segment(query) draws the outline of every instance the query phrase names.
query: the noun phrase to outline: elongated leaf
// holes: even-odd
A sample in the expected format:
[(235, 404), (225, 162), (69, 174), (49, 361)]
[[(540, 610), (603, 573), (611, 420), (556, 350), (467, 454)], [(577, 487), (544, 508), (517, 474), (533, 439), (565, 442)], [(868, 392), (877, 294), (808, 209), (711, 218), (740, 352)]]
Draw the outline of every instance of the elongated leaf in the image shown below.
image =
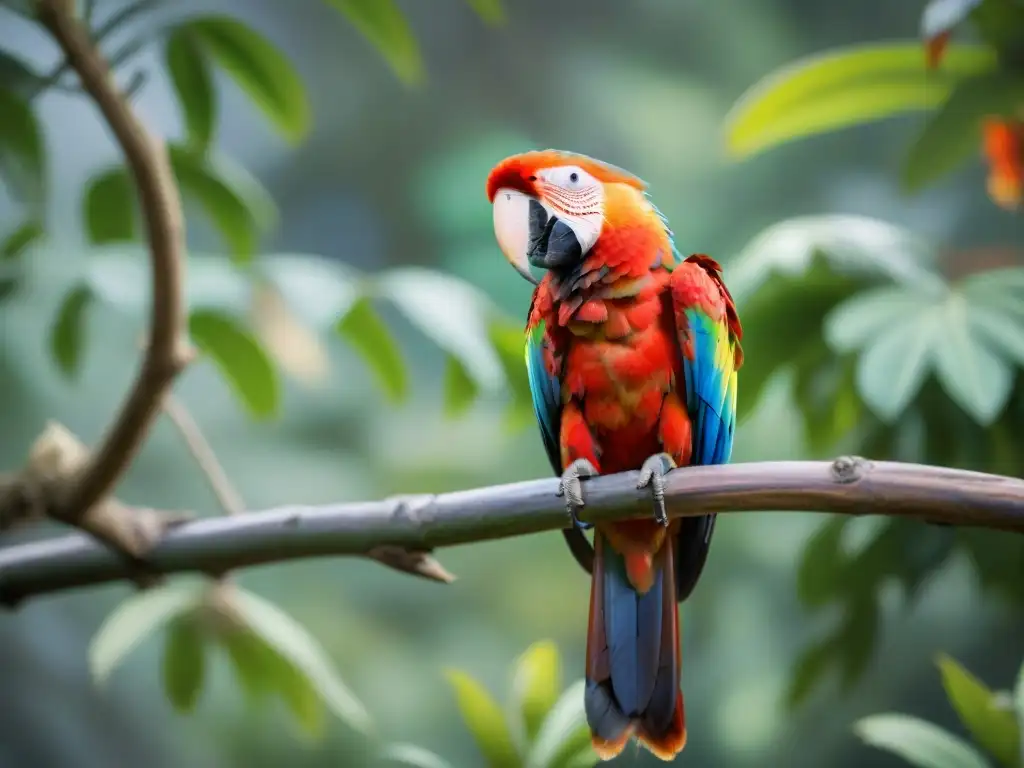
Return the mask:
[(734, 159), (753, 155), (787, 141), (913, 111), (934, 108), (947, 97), (954, 83), (966, 76), (995, 68), (994, 53), (982, 46), (950, 46), (942, 69), (933, 73), (926, 72), (925, 58), (917, 41), (852, 46), (803, 58), (770, 75), (744, 94), (726, 120), (726, 146)]
[(897, 714), (879, 714), (862, 719), (855, 726), (855, 732), (866, 744), (892, 753), (899, 756), (917, 768), (989, 768), (988, 763), (972, 746), (950, 733), (931, 723), (909, 716)]
[(473, 286), (462, 280), (433, 270), (410, 267), (390, 270), (378, 277), (377, 292), (389, 300), (414, 324), (437, 345), (459, 361), (482, 391), (500, 391), (503, 382), (500, 363), (488, 338), (487, 327), (494, 314), (494, 309), (489, 299)]
[(817, 607), (823, 605), (833, 597), (841, 574), (844, 559), (841, 545), (844, 531), (849, 518), (839, 515), (829, 520), (816, 530), (802, 550), (797, 573), (797, 593), (802, 603), (809, 607)]
[(1010, 313), (996, 307), (969, 305), (968, 310), (968, 319), (973, 337), (978, 337), (990, 348), (997, 351), (1020, 367), (1024, 367), (1024, 321)]
[(491, 25), (499, 25), (505, 21), (505, 11), (503, 5), (502, 0), (466, 0), (470, 6), (483, 21)]
[(134, 594), (122, 602), (105, 620), (91, 641), (89, 651), (89, 666), (92, 677), (98, 684), (102, 684), (117, 665), (149, 635), (176, 617), (200, 605), (204, 594), (205, 584), (193, 582), (175, 582)]
[(6, 51), (0, 51), (0, 82), (7, 90), (21, 98), (30, 99), (35, 91), (45, 86), (46, 78), (40, 76), (28, 65), (21, 59)]
[(83, 204), (83, 215), (89, 242), (95, 245), (134, 240), (136, 228), (136, 192), (126, 169), (122, 167), (115, 167), (94, 176), (89, 181), (86, 187)]
[(382, 53), (397, 76), (407, 84), (415, 84), (423, 79), (424, 71), (422, 59), (417, 42), (408, 24), (394, 0), (327, 0), (328, 4), (340, 10), (368, 41)]
[(986, 750), (1006, 768), (1014, 768), (1021, 763), (1020, 746), (1020, 730), (1014, 710), (997, 706), (995, 694), (951, 657), (943, 654), (937, 660), (945, 690), (962, 723), (966, 726), (976, 744)]
[(163, 666), (164, 689), (171, 703), (179, 712), (188, 713), (194, 710), (201, 694), (205, 673), (205, 656), (204, 639), (194, 618), (190, 616), (180, 616), (171, 622), (164, 647)]
[(337, 324), (337, 331), (360, 355), (372, 370), (385, 393), (394, 402), (400, 402), (406, 398), (408, 391), (407, 372), (400, 350), (388, 328), (380, 318), (369, 299), (364, 297), (356, 301)]
[(279, 291), (292, 310), (298, 316), (318, 330), (326, 330), (335, 325), (361, 296), (363, 277), (348, 266), (326, 258), (295, 254), (285, 254), (261, 257), (259, 267)]
[(213, 138), (216, 120), (216, 95), (208, 62), (202, 47), (194, 38), (188, 27), (178, 27), (173, 30), (167, 39), (165, 51), (166, 65), (182, 111), (190, 148), (202, 152), (208, 147)]
[(226, 242), (233, 258), (240, 263), (248, 262), (254, 254), (258, 241), (260, 226), (259, 222), (243, 195), (218, 173), (216, 168), (204, 156), (182, 147), (172, 146), (169, 150), (173, 169), (184, 194), (198, 201)]
[(1012, 116), (1024, 99), (1024, 76), (1005, 73), (991, 73), (967, 79), (957, 85), (939, 110), (927, 123), (912, 145), (903, 165), (901, 181), (905, 191), (914, 192), (936, 181), (969, 158), (979, 154), (982, 143), (982, 122), (986, 117)]
[(267, 116), (282, 135), (292, 143), (296, 143), (308, 133), (310, 122), (310, 108), (302, 80), (288, 59), (265, 37), (243, 23), (227, 16), (207, 16), (180, 26), (179, 30), (187, 31), (196, 44), (238, 84)]
[(251, 415), (257, 418), (266, 418), (275, 414), (278, 407), (280, 394), (277, 374), (264, 351), (251, 333), (229, 314), (211, 309), (196, 309), (189, 315), (189, 333), (196, 346), (213, 361)]
[(516, 427), (531, 424), (533, 417), (533, 405), (525, 363), (525, 337), (521, 325), (497, 320), (490, 323), (488, 330), (488, 336), (498, 356), (511, 395), (510, 424)]
[(938, 310), (929, 309), (893, 328), (866, 348), (859, 359), (856, 374), (858, 390), (868, 407), (883, 420), (891, 422), (903, 411), (919, 390), (928, 371), (934, 346), (939, 335)]
[(584, 708), (585, 681), (581, 679), (571, 684), (562, 694), (545, 719), (535, 739), (526, 764), (530, 768), (567, 768), (588, 755), (592, 756), (596, 763), (596, 755), (591, 747), (589, 730), (587, 726)]
[(69, 378), (78, 372), (84, 342), (86, 318), (86, 313), (94, 296), (88, 285), (79, 283), (66, 293), (51, 329), (50, 342), (51, 352), (62, 373)]
[(950, 297), (943, 307), (943, 334), (940, 342), (935, 344), (933, 352), (938, 379), (949, 396), (979, 424), (983, 426), (990, 424), (1004, 408), (1011, 391), (1013, 380), (1013, 371), (1007, 363), (990, 349), (982, 337), (971, 333), (966, 300), (959, 294)]
[(466, 412), (479, 396), (479, 387), (458, 358), (448, 354), (446, 362), (443, 387), (444, 395), (444, 413), (450, 417), (456, 417)]
[(907, 318), (917, 314), (930, 303), (929, 298), (919, 292), (898, 285), (881, 287), (873, 290), (858, 293), (838, 306), (827, 316), (824, 326), (825, 339), (833, 350), (840, 353), (850, 352), (861, 347), (878, 335)]
[(533, 743), (547, 715), (558, 700), (561, 687), (561, 674), (558, 650), (552, 641), (542, 641), (531, 645), (518, 660), (515, 667), (513, 682), (513, 702), (518, 708), (522, 720), (527, 743)]
[(283, 663), (273, 650), (256, 634), (246, 626), (229, 629), (218, 634), (218, 639), (227, 652), (236, 676), (250, 700), (258, 702), (276, 691), (277, 681), (272, 671), (274, 664)]
[(392, 744), (383, 749), (380, 756), (385, 763), (393, 763), (411, 766), (415, 768), (454, 768), (451, 764), (434, 753), (421, 747), (408, 744)]
[(29, 247), (45, 236), (45, 230), (39, 221), (33, 219), (25, 222), (10, 233), (0, 243), (0, 263), (20, 258)]
[(7, 184), (14, 196), (35, 209), (42, 204), (45, 194), (45, 169), (42, 133), (33, 110), (25, 100), (10, 90), (0, 87), (0, 114), (3, 118), (0, 122), (0, 176)]
[(323, 649), (301, 624), (272, 604), (250, 592), (239, 590), (233, 603), (248, 626), (279, 654), (304, 675), (331, 712), (354, 728), (364, 733), (372, 732), (372, 723), (368, 714), (362, 705), (348, 689), (337, 673)]
[(473, 678), (460, 670), (448, 670), (446, 677), (455, 694), (457, 704), (464, 722), (474, 738), (489, 768), (519, 768), (520, 758), (499, 706), (485, 689)]

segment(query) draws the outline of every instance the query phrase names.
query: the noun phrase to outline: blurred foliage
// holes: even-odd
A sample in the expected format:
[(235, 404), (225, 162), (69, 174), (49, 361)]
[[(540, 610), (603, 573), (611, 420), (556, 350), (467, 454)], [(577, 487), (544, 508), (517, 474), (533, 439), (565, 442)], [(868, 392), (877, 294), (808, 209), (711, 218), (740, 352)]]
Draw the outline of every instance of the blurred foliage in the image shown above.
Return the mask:
[[(562, 677), (557, 647), (551, 641), (540, 641), (529, 647), (515, 663), (513, 671), (512, 694), (507, 715), (480, 683), (462, 670), (448, 670), (447, 677), (465, 724), (472, 734), (485, 764), (491, 768), (590, 768), (600, 761), (593, 750), (583, 708), (583, 679), (579, 680), (561, 692)], [(382, 750), (385, 762), (428, 768), (448, 768), (451, 764), (427, 750), (407, 744), (396, 744)]]
[[(733, 262), (729, 275), (744, 323), (750, 363), (745, 366), (741, 419), (754, 411), (769, 380), (784, 369), (791, 377), (793, 396), (800, 410), (806, 444), (814, 454), (824, 457), (847, 453), (1017, 475), (1024, 449), (1018, 425), (1024, 415), (1024, 392), (1018, 372), (1024, 365), (1024, 267), (980, 271), (953, 282), (942, 276), (936, 247), (896, 225), (866, 217), (822, 216), (788, 220), (768, 228)], [(981, 585), (1024, 600), (1024, 542), (1015, 537), (932, 526), (901, 519), (881, 520), (856, 542), (846, 533), (852, 519), (842, 515), (823, 524), (807, 543), (798, 567), (798, 597), (812, 611), (837, 604), (843, 611), (831, 634), (807, 649), (798, 663), (789, 690), (790, 703), (799, 703), (830, 668), (837, 666), (847, 687), (865, 670), (878, 637), (881, 593), (889, 583), (898, 583), (910, 603), (924, 581), (959, 550), (971, 554)]]
[(948, 699), (975, 746), (942, 728), (927, 721), (901, 714), (879, 714), (862, 719), (855, 726), (856, 733), (868, 745), (891, 752), (917, 768), (990, 768), (993, 764), (984, 755), (990, 756), (1001, 768), (1018, 768), (1024, 761), (1024, 743), (1021, 729), (1024, 722), (1024, 666), (1013, 692), (993, 692), (951, 657), (943, 655), (937, 660)]
[[(903, 189), (914, 192), (934, 183), (984, 149), (990, 164), (989, 192), (996, 202), (1016, 209), (1024, 198), (1020, 166), (1024, 155), (1024, 33), (1024, 5), (1017, 0), (931, 0), (925, 8), (920, 22), (925, 45), (914, 42), (858, 45), (806, 57), (763, 79), (737, 103), (727, 122), (727, 147), (734, 157), (743, 158), (795, 139), (921, 110), (935, 111), (906, 152), (901, 173)], [(968, 22), (982, 42), (973, 44), (948, 44), (955, 28)], [(994, 131), (1004, 140), (994, 141), (990, 137)]]

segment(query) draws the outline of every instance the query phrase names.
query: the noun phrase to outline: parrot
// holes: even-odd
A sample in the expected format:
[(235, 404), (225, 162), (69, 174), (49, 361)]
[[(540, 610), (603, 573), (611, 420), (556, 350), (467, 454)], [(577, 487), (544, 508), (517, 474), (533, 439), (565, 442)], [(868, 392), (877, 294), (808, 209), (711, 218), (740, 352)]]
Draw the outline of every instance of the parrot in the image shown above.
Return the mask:
[[(643, 180), (620, 168), (579, 153), (551, 149), (524, 152), (504, 159), (491, 169), (486, 184), (497, 243), (508, 263), (534, 286), (525, 329), (526, 370), (541, 438), (569, 516), (564, 535), (575, 557), (592, 574), (586, 649), (584, 708), (594, 750), (603, 761), (619, 755), (632, 738), (663, 761), (672, 761), (684, 748), (687, 737), (681, 681), (681, 656), (678, 605), (691, 594), (704, 567), (715, 523), (715, 514), (668, 519), (665, 503), (666, 474), (680, 467), (727, 463), (731, 456), (736, 419), (737, 375), (743, 361), (741, 323), (717, 261), (704, 254), (681, 257), (667, 219), (653, 203)], [(653, 516), (613, 523), (586, 524), (578, 517), (584, 505), (583, 481), (596, 475), (639, 470), (638, 489), (651, 489)], [(532, 275), (531, 266), (547, 271), (540, 280)], [(593, 549), (582, 531), (593, 528)]]

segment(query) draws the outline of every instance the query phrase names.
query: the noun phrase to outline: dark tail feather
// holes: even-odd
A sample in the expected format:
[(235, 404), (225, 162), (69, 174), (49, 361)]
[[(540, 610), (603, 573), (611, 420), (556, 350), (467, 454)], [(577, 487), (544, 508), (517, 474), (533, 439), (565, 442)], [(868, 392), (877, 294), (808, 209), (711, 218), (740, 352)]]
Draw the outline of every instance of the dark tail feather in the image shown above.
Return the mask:
[(644, 594), (638, 593), (627, 580), (624, 558), (611, 547), (600, 533), (596, 533), (587, 652), (587, 682), (585, 694), (585, 708), (595, 750), (602, 759), (611, 759), (623, 750), (630, 737), (634, 736), (655, 755), (664, 760), (672, 760), (685, 745), (686, 735), (683, 702), (679, 684), (680, 656), (673, 546), (663, 546), (653, 563), (654, 578), (652, 587)]

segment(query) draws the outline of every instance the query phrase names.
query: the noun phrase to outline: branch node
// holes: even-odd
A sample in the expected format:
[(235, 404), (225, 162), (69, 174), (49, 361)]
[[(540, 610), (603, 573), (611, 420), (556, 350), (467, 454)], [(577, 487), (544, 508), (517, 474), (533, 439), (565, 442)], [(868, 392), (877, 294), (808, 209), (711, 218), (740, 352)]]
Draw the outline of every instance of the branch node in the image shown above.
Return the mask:
[(452, 583), (456, 577), (445, 568), (429, 551), (405, 549), (397, 546), (383, 545), (374, 548), (368, 551), (366, 556), (378, 562), (387, 567), (432, 581), (447, 584)]
[(851, 484), (860, 481), (872, 467), (871, 462), (859, 456), (842, 456), (835, 459), (831, 465), (831, 472), (833, 481), (840, 484)]
[(436, 498), (430, 494), (409, 494), (390, 497), (387, 502), (393, 505), (392, 517), (396, 523), (403, 523), (408, 524), (417, 529), (422, 527), (430, 518), (429, 512)]

